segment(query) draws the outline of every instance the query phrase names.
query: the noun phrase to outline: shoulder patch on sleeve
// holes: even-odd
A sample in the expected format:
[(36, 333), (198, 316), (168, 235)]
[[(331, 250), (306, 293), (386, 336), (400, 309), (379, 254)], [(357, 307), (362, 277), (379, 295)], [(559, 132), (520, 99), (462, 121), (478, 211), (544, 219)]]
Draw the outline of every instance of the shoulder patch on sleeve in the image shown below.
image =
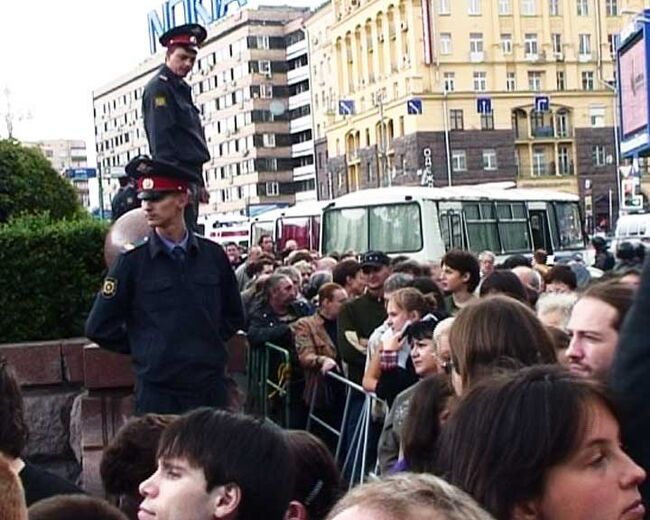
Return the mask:
[(165, 96), (163, 95), (156, 95), (154, 99), (154, 103), (155, 107), (163, 107), (167, 106), (167, 100)]
[(107, 277), (104, 281), (101, 292), (103, 297), (109, 299), (115, 296), (117, 289), (117, 279), (113, 278)]

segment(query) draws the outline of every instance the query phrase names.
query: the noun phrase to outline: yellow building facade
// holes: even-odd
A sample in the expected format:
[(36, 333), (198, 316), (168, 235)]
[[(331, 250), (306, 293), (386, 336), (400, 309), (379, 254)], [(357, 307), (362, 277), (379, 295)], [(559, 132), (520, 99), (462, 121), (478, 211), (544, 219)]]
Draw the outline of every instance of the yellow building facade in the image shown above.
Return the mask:
[(649, 2), (640, 0), (334, 0), (306, 21), (312, 40), (313, 107), (316, 139), (317, 188), (320, 199), (363, 188), (399, 184), (458, 184), (515, 179), (522, 186), (541, 186), (581, 193), (594, 208), (594, 219), (607, 218), (609, 202), (617, 200), (615, 133), (616, 116), (613, 48), (615, 36)]

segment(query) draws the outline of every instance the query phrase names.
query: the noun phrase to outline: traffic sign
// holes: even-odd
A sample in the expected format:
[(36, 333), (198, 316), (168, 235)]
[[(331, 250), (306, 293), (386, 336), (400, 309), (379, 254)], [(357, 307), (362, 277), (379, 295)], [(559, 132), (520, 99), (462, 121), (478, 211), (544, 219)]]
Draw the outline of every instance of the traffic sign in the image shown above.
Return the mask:
[(423, 106), (421, 98), (414, 98), (407, 101), (407, 113), (411, 115), (419, 115), (423, 114)]
[(535, 111), (538, 112), (548, 112), (550, 108), (550, 100), (548, 96), (536, 96), (534, 101)]
[(477, 112), (480, 114), (488, 114), (492, 113), (492, 107), (491, 98), (487, 97), (477, 97)]
[(339, 115), (348, 116), (355, 114), (355, 104), (354, 100), (339, 100)]

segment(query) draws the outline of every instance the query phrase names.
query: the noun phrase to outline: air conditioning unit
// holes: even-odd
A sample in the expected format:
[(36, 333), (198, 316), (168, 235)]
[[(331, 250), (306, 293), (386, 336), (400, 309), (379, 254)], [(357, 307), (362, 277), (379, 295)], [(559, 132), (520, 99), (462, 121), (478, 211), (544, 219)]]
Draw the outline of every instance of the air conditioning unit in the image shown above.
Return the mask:
[(379, 34), (378, 37), (379, 42), (384, 42), (384, 37), (383, 33), (381, 34)]
[(402, 31), (407, 31), (408, 29), (408, 23), (404, 21), (400, 23), (400, 27)]

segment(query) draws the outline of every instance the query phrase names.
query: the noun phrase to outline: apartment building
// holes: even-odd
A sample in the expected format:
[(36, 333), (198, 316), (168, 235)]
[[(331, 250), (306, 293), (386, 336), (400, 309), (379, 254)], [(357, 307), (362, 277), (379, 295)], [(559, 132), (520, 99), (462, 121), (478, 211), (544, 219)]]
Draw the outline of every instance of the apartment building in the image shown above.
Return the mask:
[(44, 155), (58, 173), (63, 174), (66, 170), (87, 167), (87, 161), (86, 143), (82, 140), (56, 139), (52, 140), (45, 140), (29, 142), (23, 142), (25, 146), (38, 148)]

